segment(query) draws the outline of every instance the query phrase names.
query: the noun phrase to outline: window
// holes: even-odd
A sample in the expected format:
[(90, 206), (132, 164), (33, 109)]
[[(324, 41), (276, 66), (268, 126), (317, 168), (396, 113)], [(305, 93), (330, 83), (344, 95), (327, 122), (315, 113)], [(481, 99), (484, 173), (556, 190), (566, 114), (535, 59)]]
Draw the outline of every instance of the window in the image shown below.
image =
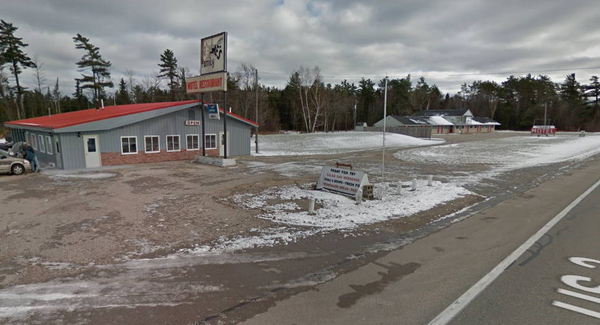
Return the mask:
[(187, 150), (199, 150), (199, 135), (195, 134), (188, 134), (186, 137)]
[(206, 133), (205, 138), (206, 149), (215, 149), (217, 148), (216, 135), (217, 134), (207, 134)]
[(37, 142), (37, 138), (34, 133), (29, 135), (30, 139), (28, 141), (31, 146), (36, 150), (38, 149)]
[(148, 153), (156, 153), (160, 152), (159, 136), (146, 136), (144, 137), (145, 141), (145, 152)]
[(92, 152), (90, 153), (96, 152), (96, 139), (94, 138), (88, 138), (87, 141), (87, 152)]
[(180, 151), (180, 146), (179, 135), (167, 135), (166, 140), (167, 138), (167, 152)]
[(133, 136), (123, 136), (125, 137), (121, 137), (121, 153), (124, 154), (137, 154), (137, 137)]
[(45, 153), (45, 148), (44, 137), (42, 135), (38, 135), (38, 143), (39, 151), (43, 153)]
[(50, 155), (54, 154), (53, 153), (52, 138), (50, 136), (46, 136), (46, 153)]

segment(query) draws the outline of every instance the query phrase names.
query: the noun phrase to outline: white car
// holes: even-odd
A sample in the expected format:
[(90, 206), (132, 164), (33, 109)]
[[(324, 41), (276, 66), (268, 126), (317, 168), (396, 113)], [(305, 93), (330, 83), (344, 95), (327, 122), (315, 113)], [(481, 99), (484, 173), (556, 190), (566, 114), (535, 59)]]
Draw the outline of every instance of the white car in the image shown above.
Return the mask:
[(4, 150), (0, 150), (0, 173), (10, 173), (15, 175), (19, 175), (31, 171), (31, 165), (29, 161), (25, 159), (12, 156), (10, 153)]

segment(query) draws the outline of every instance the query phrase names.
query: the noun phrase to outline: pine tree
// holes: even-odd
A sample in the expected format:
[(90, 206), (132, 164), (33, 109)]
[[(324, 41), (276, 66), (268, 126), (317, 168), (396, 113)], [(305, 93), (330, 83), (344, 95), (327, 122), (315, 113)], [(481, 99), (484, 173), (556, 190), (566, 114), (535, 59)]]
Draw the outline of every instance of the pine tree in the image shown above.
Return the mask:
[(172, 50), (166, 49), (160, 56), (161, 63), (157, 65), (161, 68), (158, 75), (159, 78), (167, 78), (169, 81), (168, 85), (170, 89), (171, 95), (174, 98), (175, 91), (179, 86), (177, 81), (178, 77), (178, 67), (177, 60)]
[(126, 104), (130, 104), (131, 102), (127, 88), (127, 84), (123, 78), (122, 77), (119, 83), (119, 89), (116, 95), (116, 98), (117, 104), (122, 104), (120, 105)]
[(586, 98), (590, 98), (589, 103), (593, 105), (594, 107), (598, 107), (600, 103), (600, 84), (598, 76), (592, 76), (590, 79), (591, 83), (590, 84), (585, 86), (585, 96)]
[(104, 88), (108, 87), (112, 88), (113, 84), (110, 80), (110, 73), (108, 69), (111, 67), (110, 61), (104, 60), (100, 54), (99, 48), (90, 43), (90, 40), (78, 33), (73, 39), (77, 49), (81, 49), (85, 51), (85, 53), (80, 60), (76, 63), (80, 72), (88, 71), (92, 74), (86, 74), (82, 73), (82, 78), (76, 79), (80, 81), (80, 89), (93, 89), (93, 98), (97, 108), (98, 107), (100, 98), (104, 98)]
[(35, 64), (31, 59), (22, 49), (28, 46), (28, 44), (24, 43), (21, 38), (15, 36), (15, 33), (18, 28), (3, 20), (0, 20), (0, 66), (6, 64), (10, 64), (11, 71), (15, 79), (17, 94), (17, 118), (21, 119), (21, 111), (25, 112), (22, 103), (22, 97), (23, 87), (21, 87), (19, 80), (19, 74), (21, 74), (23, 68), (33, 68), (37, 66)]

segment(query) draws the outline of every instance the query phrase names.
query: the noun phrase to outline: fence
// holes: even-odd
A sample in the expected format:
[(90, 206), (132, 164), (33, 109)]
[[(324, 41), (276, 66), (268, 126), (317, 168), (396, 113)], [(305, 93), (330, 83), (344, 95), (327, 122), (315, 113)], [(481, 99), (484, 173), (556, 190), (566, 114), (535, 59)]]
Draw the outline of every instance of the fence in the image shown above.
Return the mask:
[[(431, 138), (432, 132), (432, 126), (427, 126), (416, 125), (414, 126), (400, 126), (386, 127), (386, 132), (401, 134), (410, 136), (414, 137), (425, 138)], [(366, 127), (363, 131), (375, 131), (380, 132), (384, 129), (381, 127)]]

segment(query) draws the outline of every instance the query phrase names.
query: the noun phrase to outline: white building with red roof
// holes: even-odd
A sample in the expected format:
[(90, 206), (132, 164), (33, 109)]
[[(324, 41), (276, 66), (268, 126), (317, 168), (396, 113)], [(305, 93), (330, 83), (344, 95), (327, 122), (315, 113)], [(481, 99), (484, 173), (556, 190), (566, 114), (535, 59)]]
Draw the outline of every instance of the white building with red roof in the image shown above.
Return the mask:
[(209, 119), (205, 106), (195, 99), (187, 101), (150, 103), (110, 106), (98, 109), (90, 109), (7, 122), (4, 125), (9, 128), (14, 141), (24, 141), (31, 144), (36, 150), (38, 158), (43, 166), (53, 166), (64, 169), (94, 168), (104, 166), (176, 160), (190, 160), (198, 155), (221, 156), (250, 155), (251, 129), (258, 126), (255, 122), (229, 112), (225, 115), (224, 109), (220, 109), (219, 119)]

